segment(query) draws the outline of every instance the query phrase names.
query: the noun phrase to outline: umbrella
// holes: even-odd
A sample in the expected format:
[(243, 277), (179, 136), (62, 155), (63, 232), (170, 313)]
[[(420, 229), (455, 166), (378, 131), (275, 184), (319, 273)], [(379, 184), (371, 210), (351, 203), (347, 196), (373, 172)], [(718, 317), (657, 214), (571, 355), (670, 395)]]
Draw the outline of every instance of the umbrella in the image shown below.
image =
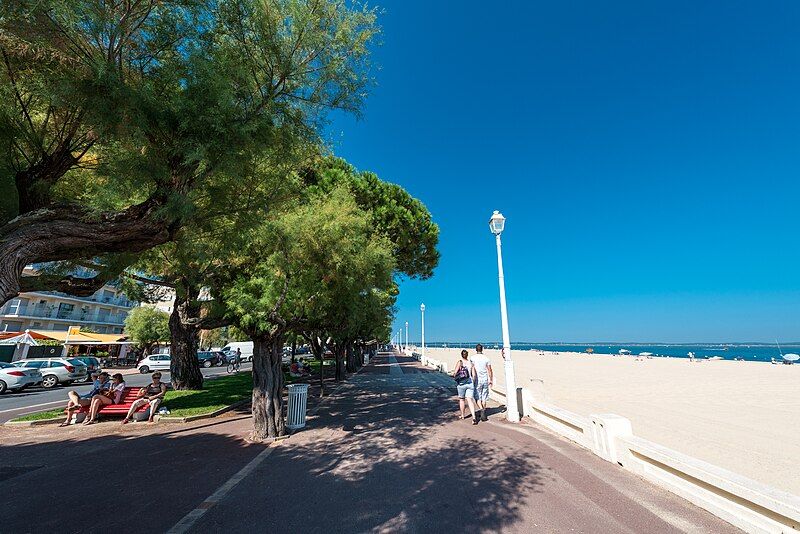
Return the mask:
[(783, 355), (784, 360), (792, 362), (800, 360), (800, 355), (792, 353), (787, 354)]

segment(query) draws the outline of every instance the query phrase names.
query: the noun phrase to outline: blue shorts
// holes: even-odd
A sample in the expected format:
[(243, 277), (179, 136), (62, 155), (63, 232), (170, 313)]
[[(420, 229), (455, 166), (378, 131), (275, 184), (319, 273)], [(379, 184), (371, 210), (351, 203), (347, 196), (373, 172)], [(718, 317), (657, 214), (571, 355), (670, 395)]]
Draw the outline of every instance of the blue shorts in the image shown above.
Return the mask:
[(458, 397), (461, 399), (470, 398), (475, 398), (474, 386), (473, 382), (470, 380), (461, 384), (457, 384)]
[(476, 400), (483, 401), (487, 401), (489, 398), (489, 386), (488, 382), (477, 382), (475, 389), (475, 396)]

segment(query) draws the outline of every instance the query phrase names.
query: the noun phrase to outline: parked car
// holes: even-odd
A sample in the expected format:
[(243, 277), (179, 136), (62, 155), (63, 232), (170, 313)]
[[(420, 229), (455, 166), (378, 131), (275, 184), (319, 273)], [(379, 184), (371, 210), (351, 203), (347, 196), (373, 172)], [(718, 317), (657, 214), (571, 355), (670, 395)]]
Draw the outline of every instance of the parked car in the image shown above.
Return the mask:
[(79, 360), (84, 363), (87, 367), (87, 381), (92, 381), (91, 375), (94, 373), (100, 373), (102, 370), (101, 363), (99, 359), (95, 357), (83, 356), (78, 356), (73, 359)]
[(42, 381), (42, 376), (38, 369), (32, 368), (23, 368), (4, 362), (0, 362), (0, 394), (4, 393), (8, 390), (15, 391), (20, 391), (29, 386), (34, 385)]
[(138, 369), (140, 373), (145, 374), (157, 370), (162, 370), (170, 371), (171, 356), (163, 354), (155, 354), (144, 357), (138, 365)]
[(59, 384), (68, 385), (75, 381), (81, 381), (87, 379), (87, 366), (81, 361), (73, 358), (69, 359), (61, 358), (48, 358), (44, 359), (26, 359), (13, 362), (13, 365), (23, 368), (36, 369), (42, 374), (41, 385), (45, 388), (51, 388)]
[(226, 354), (221, 351), (198, 351), (197, 356), (201, 366), (208, 368), (217, 365), (222, 365), (227, 362)]
[(253, 355), (253, 342), (252, 341), (248, 342), (234, 342), (228, 343), (224, 348), (223, 346), (222, 351), (226, 353), (229, 359), (232, 354), (236, 352), (237, 348), (241, 350), (241, 361), (244, 362), (248, 361), (252, 361)]

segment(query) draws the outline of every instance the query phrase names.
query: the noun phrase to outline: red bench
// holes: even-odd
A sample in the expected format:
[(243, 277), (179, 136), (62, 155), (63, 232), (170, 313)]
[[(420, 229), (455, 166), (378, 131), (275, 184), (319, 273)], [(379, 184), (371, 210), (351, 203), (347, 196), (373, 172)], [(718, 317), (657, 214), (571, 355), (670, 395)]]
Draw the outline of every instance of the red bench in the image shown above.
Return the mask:
[[(104, 405), (98, 412), (99, 415), (126, 415), (134, 401), (139, 399), (138, 393), (143, 388), (137, 387), (126, 387), (123, 392), (123, 395), (120, 403), (116, 404)], [(145, 403), (136, 410), (136, 412), (140, 412), (146, 410), (150, 405)], [(89, 406), (82, 406), (78, 413), (89, 413)]]

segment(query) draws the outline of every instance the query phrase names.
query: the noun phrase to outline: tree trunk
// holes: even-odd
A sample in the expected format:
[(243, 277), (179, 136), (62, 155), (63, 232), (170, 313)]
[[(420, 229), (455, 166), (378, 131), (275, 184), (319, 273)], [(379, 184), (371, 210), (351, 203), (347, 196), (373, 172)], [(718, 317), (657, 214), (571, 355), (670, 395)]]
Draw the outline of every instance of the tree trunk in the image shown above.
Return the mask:
[(252, 438), (259, 441), (272, 439), (285, 435), (285, 422), (282, 410), (284, 378), (282, 367), (282, 350), (284, 338), (283, 334), (252, 336), (253, 346), (253, 384), (252, 403), (253, 431)]
[(296, 359), (296, 354), (297, 342), (295, 337), (292, 342), (291, 349), (291, 363), (295, 363)]
[(337, 343), (334, 348), (335, 364), (335, 381), (342, 381), (345, 377), (345, 370), (344, 366), (345, 354), (345, 348), (343, 344)]
[(347, 372), (352, 373), (357, 372), (356, 357), (356, 353), (354, 349), (353, 345), (348, 344), (346, 348), (346, 368)]
[(177, 390), (198, 390), (202, 388), (203, 382), (203, 377), (197, 355), (200, 328), (193, 324), (189, 324), (189, 319), (199, 319), (200, 313), (200, 307), (191, 289), (178, 290), (172, 314), (169, 319), (170, 336), (171, 346), (170, 350), (171, 358), (170, 369), (173, 388)]

